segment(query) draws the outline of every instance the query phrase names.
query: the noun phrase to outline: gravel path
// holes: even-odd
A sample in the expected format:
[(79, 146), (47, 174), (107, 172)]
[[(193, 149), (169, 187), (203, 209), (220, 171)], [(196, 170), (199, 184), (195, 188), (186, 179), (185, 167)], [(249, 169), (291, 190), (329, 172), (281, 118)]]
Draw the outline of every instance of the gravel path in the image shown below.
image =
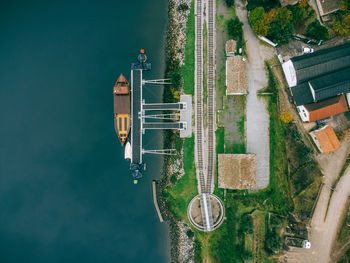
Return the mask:
[(256, 37), (251, 28), (248, 21), (246, 9), (241, 1), (235, 1), (236, 13), (239, 19), (243, 24), (243, 29), (248, 57), (247, 64), (247, 70), (248, 90), (246, 110), (247, 153), (255, 153), (257, 160), (257, 188), (262, 189), (267, 187), (269, 183), (269, 158), (270, 154), (269, 139), (269, 115), (267, 109), (267, 99), (257, 97), (257, 91), (267, 86), (267, 79), (264, 62), (267, 54), (262, 51), (258, 38)]

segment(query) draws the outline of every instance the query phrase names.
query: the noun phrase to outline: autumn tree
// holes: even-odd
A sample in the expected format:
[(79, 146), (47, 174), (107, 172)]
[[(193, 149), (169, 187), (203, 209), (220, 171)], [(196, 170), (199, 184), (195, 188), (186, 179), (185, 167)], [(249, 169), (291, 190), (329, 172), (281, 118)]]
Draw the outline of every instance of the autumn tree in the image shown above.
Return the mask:
[(290, 112), (282, 112), (280, 116), (281, 119), (283, 123), (287, 124), (291, 122), (293, 119), (293, 114)]
[(256, 8), (250, 12), (249, 17), (249, 21), (255, 34), (259, 36), (266, 36), (268, 32), (269, 28), (269, 25), (265, 18), (265, 11), (263, 7), (258, 7)]
[(286, 25), (290, 23), (291, 22), (293, 18), (292, 13), (289, 9), (285, 8), (280, 8), (278, 11), (277, 18), (277, 22), (281, 27), (282, 29), (286, 27)]

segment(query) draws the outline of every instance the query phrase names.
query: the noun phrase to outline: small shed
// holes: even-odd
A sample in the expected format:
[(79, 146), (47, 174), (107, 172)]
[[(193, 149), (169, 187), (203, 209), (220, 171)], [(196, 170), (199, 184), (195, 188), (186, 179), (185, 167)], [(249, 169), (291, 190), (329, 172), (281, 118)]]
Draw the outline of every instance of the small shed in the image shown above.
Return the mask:
[(232, 57), (227, 57), (226, 62), (226, 95), (243, 95), (247, 94), (247, 83), (246, 64), (242, 56), (234, 56)]
[(234, 56), (237, 51), (236, 48), (237, 50), (237, 42), (234, 40), (233, 39), (226, 41), (225, 47), (226, 55), (227, 56)]
[(331, 152), (336, 150), (340, 147), (340, 143), (332, 127), (328, 125), (327, 125), (323, 127), (310, 133), (310, 134), (318, 148), (322, 153), (326, 153)]
[(219, 188), (230, 189), (239, 189), (237, 190), (256, 188), (256, 154), (218, 154), (218, 184)]

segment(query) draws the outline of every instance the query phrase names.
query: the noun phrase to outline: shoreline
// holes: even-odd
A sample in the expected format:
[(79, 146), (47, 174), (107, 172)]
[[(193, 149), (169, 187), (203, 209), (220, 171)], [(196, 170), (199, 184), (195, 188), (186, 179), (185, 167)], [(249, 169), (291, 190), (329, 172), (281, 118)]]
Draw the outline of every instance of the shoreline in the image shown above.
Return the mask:
[[(178, 101), (178, 94), (184, 93), (181, 72), (179, 75), (179, 70), (183, 64), (185, 54), (186, 32), (186, 26), (191, 7), (192, 0), (168, 0), (168, 24), (164, 48), (165, 48), (165, 70), (164, 77), (172, 79), (172, 84), (169, 88), (165, 88), (163, 94), (163, 102), (174, 102)], [(178, 262), (180, 254), (180, 240), (184, 238), (183, 232), (188, 230), (181, 221), (176, 220), (170, 210), (169, 205), (165, 199), (164, 194), (165, 189), (171, 185), (171, 177), (175, 175), (179, 176), (183, 175), (183, 170), (181, 170), (181, 165), (183, 168), (183, 155), (181, 150), (175, 157), (166, 155), (163, 160), (160, 179), (156, 180), (155, 186), (156, 190), (156, 197), (161, 215), (168, 224), (169, 228), (170, 248), (170, 262)], [(174, 132), (170, 130), (163, 131), (163, 148), (175, 148), (175, 144)], [(176, 132), (175, 136), (179, 136)]]

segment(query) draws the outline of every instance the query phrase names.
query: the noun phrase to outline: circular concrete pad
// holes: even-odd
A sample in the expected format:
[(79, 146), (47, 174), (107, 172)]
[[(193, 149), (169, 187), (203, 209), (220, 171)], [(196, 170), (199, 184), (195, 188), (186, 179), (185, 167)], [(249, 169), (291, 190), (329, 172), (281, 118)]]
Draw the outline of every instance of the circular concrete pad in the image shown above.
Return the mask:
[[(192, 199), (188, 207), (187, 213), (189, 219), (193, 226), (199, 230), (204, 231), (208, 231), (208, 230), (204, 229), (203, 222), (201, 204), (202, 194), (199, 194)], [(210, 231), (212, 231), (216, 229), (222, 224), (224, 217), (224, 207), (222, 201), (216, 196), (212, 194), (205, 194), (209, 196), (212, 214), (213, 222), (213, 226), (211, 230), (209, 230)]]

